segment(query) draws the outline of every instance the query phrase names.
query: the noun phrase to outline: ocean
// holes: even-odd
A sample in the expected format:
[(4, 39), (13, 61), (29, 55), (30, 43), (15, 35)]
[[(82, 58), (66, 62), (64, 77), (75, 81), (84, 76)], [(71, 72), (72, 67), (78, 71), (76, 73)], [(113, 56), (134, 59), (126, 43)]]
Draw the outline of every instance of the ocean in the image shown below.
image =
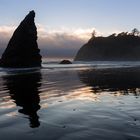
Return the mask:
[(74, 140), (140, 140), (140, 62), (113, 62), (109, 61), (75, 62), (72, 64), (59, 64), (60, 60), (43, 59), (42, 68), (26, 68), (22, 69), (0, 68), (0, 140)]

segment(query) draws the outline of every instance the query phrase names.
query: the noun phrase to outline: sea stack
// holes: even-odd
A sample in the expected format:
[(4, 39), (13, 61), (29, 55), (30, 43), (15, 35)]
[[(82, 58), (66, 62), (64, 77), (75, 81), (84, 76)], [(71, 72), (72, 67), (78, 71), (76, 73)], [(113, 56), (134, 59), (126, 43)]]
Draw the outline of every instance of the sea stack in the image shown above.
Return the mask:
[(87, 43), (80, 48), (74, 60), (77, 61), (140, 61), (140, 35), (139, 35), (134, 32), (135, 33), (121, 32), (123, 33), (115, 34), (115, 33), (109, 36), (105, 37), (99, 36), (100, 37), (92, 36), (92, 37)]
[(30, 11), (29, 13), (20, 24), (17, 28), (13, 34), (13, 35), (9, 42), (7, 47), (2, 56), (0, 60), (0, 65), (1, 67), (22, 68), (37, 67), (41, 67), (41, 58), (40, 51), (38, 47), (37, 40), (37, 29), (34, 20), (35, 16), (35, 12), (34, 11)]
[(72, 62), (68, 60), (63, 60), (58, 64), (72, 64)]

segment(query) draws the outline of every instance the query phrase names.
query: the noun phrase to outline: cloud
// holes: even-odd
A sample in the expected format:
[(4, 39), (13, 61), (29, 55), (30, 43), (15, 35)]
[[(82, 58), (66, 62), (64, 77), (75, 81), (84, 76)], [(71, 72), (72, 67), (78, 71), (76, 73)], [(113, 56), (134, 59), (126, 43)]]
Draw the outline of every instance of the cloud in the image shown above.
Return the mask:
[(16, 27), (14, 26), (0, 26), (0, 41), (8, 41), (9, 37), (10, 38)]
[(78, 47), (77, 44), (86, 42), (91, 36), (91, 34), (94, 28), (88, 29), (80, 29), (82, 28), (76, 29), (70, 29), (66, 28), (62, 27), (64, 28), (54, 29), (48, 27), (46, 28), (42, 27), (44, 26), (39, 25), (37, 26), (38, 28), (38, 34), (39, 38), (38, 41), (41, 45), (42, 46), (46, 45), (46, 46), (50, 48), (52, 46), (56, 48), (60, 47), (61, 48), (73, 48)]
[[(40, 24), (37, 24), (38, 36), (38, 44), (42, 54), (44, 55), (51, 56), (57, 55), (62, 56), (71, 55), (69, 56), (74, 56), (80, 47), (84, 44), (90, 39), (91, 35), (91, 34), (95, 28), (84, 28), (86, 29), (80, 28), (71, 28), (62, 27), (58, 28), (46, 27)], [(0, 26), (0, 48), (6, 48), (7, 45), (13, 33), (16, 28), (16, 26)], [(102, 34), (100, 32), (96, 30), (98, 36)]]

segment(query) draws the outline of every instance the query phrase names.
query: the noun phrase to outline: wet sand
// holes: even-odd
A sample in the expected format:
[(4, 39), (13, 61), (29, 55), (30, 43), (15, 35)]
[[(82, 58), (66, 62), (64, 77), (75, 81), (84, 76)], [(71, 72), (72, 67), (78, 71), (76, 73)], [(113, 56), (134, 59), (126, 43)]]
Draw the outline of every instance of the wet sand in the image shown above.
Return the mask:
[(3, 140), (26, 140), (30, 139), (33, 140), (52, 140), (56, 139), (63, 140), (109, 140), (107, 139), (116, 140), (139, 140), (140, 138), (140, 91), (140, 69), (135, 67), (136, 68), (126, 68), (100, 69), (96, 68), (80, 69), (47, 69), (25, 70), (1, 72), (0, 81), (0, 139)]

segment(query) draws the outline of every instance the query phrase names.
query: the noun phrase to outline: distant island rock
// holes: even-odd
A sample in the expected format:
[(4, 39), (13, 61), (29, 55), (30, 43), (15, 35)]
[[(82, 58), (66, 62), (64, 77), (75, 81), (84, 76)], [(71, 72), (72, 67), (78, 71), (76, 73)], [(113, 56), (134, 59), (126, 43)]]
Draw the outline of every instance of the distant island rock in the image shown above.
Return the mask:
[(0, 66), (3, 67), (19, 68), (26, 67), (40, 67), (41, 65), (41, 58), (40, 51), (38, 47), (37, 40), (37, 29), (34, 20), (35, 16), (35, 12), (34, 11), (30, 11), (28, 15), (25, 18), (20, 24), (17, 28), (13, 34), (13, 35), (9, 42), (7, 47), (0, 60)]
[(101, 37), (103, 36), (96, 37), (93, 35), (91, 39), (84, 45), (81, 47), (76, 56), (74, 60), (77, 61), (140, 61), (140, 34), (138, 30), (137, 29), (133, 29), (131, 33), (125, 32), (119, 33), (118, 35), (114, 34), (111, 35), (107, 37)]
[(58, 64), (72, 64), (72, 62), (68, 60), (63, 60)]

